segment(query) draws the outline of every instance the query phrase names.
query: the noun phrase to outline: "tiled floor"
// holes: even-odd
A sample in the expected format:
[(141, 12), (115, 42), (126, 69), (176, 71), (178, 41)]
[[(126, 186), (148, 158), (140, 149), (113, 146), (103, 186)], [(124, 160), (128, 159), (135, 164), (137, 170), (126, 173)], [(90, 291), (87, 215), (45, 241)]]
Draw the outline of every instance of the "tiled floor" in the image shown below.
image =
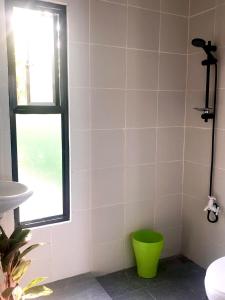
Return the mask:
[(207, 298), (204, 289), (204, 282), (205, 270), (185, 258), (182, 257), (164, 261), (160, 263), (158, 275), (155, 279), (142, 279), (137, 276), (134, 268), (129, 269), (96, 278), (95, 278), (89, 274), (82, 275), (77, 277), (67, 279), (53, 283), (49, 285), (54, 291), (54, 294), (47, 299), (52, 300), (104, 300), (110, 299), (121, 300), (143, 300), (147, 299), (168, 300), (206, 300)]

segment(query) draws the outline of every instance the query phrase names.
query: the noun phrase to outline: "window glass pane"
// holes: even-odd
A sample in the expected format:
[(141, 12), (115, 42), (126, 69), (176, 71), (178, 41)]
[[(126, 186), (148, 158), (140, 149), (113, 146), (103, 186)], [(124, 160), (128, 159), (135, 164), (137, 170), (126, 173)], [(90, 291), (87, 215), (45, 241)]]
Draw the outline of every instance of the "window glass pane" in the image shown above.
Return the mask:
[(18, 105), (37, 104), (54, 104), (54, 77), (55, 79), (54, 70), (54, 30), (58, 30), (54, 26), (54, 17), (57, 18), (52, 13), (45, 11), (41, 11), (14, 7), (13, 12), (13, 28), (15, 48), (16, 71), (17, 89), (17, 97)]
[(16, 115), (17, 129), (18, 174), (19, 181), (23, 182), (31, 188), (34, 192), (33, 196), (20, 206), (20, 220), (21, 222), (63, 214), (62, 177), (62, 157), (61, 124), (61, 115)]

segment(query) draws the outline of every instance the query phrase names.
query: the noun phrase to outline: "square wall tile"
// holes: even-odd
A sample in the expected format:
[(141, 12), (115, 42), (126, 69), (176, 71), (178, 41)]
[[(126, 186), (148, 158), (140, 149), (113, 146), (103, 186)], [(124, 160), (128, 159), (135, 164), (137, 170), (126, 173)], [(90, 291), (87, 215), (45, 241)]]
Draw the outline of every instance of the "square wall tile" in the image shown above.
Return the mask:
[(225, 129), (225, 117), (224, 119), (225, 111), (225, 90), (219, 89), (217, 91), (218, 98), (217, 103), (217, 110), (216, 127), (218, 128)]
[(161, 90), (184, 90), (186, 86), (186, 56), (184, 55), (170, 54), (161, 54), (160, 57), (159, 79), (159, 86)]
[(169, 196), (159, 197), (156, 204), (156, 227), (180, 227), (182, 224), (182, 195), (171, 195), (173, 196)]
[(125, 244), (125, 248), (126, 254), (124, 259), (125, 263), (125, 268), (130, 268), (136, 266), (136, 261), (132, 245), (132, 241), (130, 235), (128, 234), (126, 235)]
[(95, 208), (103, 206), (112, 205), (124, 202), (124, 172), (123, 168), (109, 168), (111, 169), (97, 170), (93, 171), (92, 174), (92, 208)]
[(221, 47), (225, 46), (225, 36), (224, 38), (225, 30), (224, 28), (225, 24), (224, 18), (225, 14), (225, 7), (224, 5), (216, 8), (215, 25), (215, 43), (218, 44), (216, 45)]
[(190, 14), (191, 16), (195, 14), (199, 13), (214, 7), (216, 6), (216, 0), (197, 0), (199, 1), (194, 0), (190, 0)]
[(161, 51), (170, 52), (174, 52), (184, 54), (187, 52), (187, 48), (188, 26), (188, 22), (187, 18), (177, 16), (168, 14), (162, 14), (161, 17), (160, 43), (160, 49)]
[(186, 128), (185, 149), (185, 160), (206, 165), (210, 165), (211, 151), (211, 137), (212, 133), (211, 129), (191, 128)]
[(184, 125), (185, 105), (185, 92), (164, 91), (160, 91), (159, 93), (158, 102), (158, 126), (162, 127), (169, 126), (182, 126)]
[(225, 48), (223, 47), (219, 48), (218, 47), (217, 53), (217, 57), (219, 62), (218, 67), (218, 88), (223, 88), (221, 89), (225, 88)]
[(43, 245), (39, 247), (34, 251), (29, 253), (26, 257), (29, 259), (36, 260), (42, 260), (44, 257), (49, 259), (50, 261), (51, 256), (52, 236), (52, 231), (51, 227), (43, 227), (45, 228), (38, 227), (40, 228), (31, 229), (31, 231), (32, 237), (27, 246), (30, 246), (34, 244), (43, 243)]
[(106, 168), (116, 166), (121, 166), (123, 163), (123, 154), (124, 138), (123, 131), (121, 130), (113, 130), (107, 131), (102, 130), (98, 131), (93, 131), (92, 134), (92, 166), (94, 169), (99, 168)]
[(191, 90), (205, 90), (205, 78), (206, 76), (205, 71), (206, 73), (205, 68), (201, 63), (205, 58), (205, 55), (202, 50), (202, 52), (189, 55), (188, 66), (188, 89)]
[[(89, 272), (90, 268), (90, 251), (89, 253), (90, 246), (89, 223), (89, 212), (83, 211), (85, 212), (78, 212), (73, 214), (72, 218), (72, 222), (68, 223), (64, 223), (58, 224), (54, 227), (52, 234), (52, 240), (53, 244), (52, 249), (52, 253), (55, 255), (52, 255), (52, 275), (53, 277), (52, 282), (63, 278), (70, 277), (80, 274), (84, 273)], [(71, 257), (73, 257), (73, 263), (71, 263)], [(67, 248), (66, 245), (71, 245)], [(73, 238), (70, 237), (77, 237)]]
[(119, 48), (99, 46), (91, 46), (91, 83), (92, 87), (101, 88), (125, 88), (125, 49)]
[(137, 202), (131, 203), (127, 203), (125, 206), (125, 230), (127, 237), (133, 232), (142, 229), (151, 229), (153, 228), (154, 218), (153, 213), (154, 201), (153, 199), (149, 199), (148, 201)]
[(220, 168), (225, 169), (225, 154), (224, 156), (225, 150), (225, 131), (223, 130), (217, 129), (215, 133), (216, 135), (216, 139), (215, 156), (215, 163), (217, 168)]
[(92, 128), (95, 129), (125, 128), (125, 92), (121, 90), (109, 89), (93, 89), (91, 93), (91, 108)]
[(71, 175), (71, 207), (73, 212), (81, 210), (88, 210), (90, 207), (89, 195), (90, 189), (90, 173), (87, 171), (76, 171), (78, 172), (73, 172)]
[(98, 0), (93, 0), (91, 3), (91, 42), (101, 44), (120, 46), (125, 46), (126, 38), (126, 6), (117, 5), (110, 3)]
[(169, 128), (159, 128), (158, 131), (158, 136), (157, 141), (158, 143), (157, 148), (158, 150), (157, 155), (158, 161), (171, 161), (182, 160), (183, 158), (184, 135), (184, 128), (182, 127), (173, 127)]
[(125, 5), (127, 0), (110, 0), (110, 2), (117, 4)]
[(138, 7), (150, 9), (155, 10), (160, 10), (160, 1), (156, 0), (128, 0), (128, 5), (136, 6)]
[(208, 195), (209, 183), (209, 167), (203, 166), (198, 164), (187, 162), (185, 162), (184, 167), (184, 194), (197, 198), (203, 198), (207, 199)]
[(149, 201), (149, 199), (154, 200), (155, 196), (155, 185), (156, 181), (155, 174), (155, 166), (153, 165), (148, 165), (150, 166), (146, 166), (128, 167), (126, 170), (126, 201), (128, 202)]
[(128, 50), (127, 53), (127, 85), (129, 89), (151, 89), (155, 90), (157, 89), (158, 67), (158, 54), (156, 53), (149, 52), (137, 50)]
[[(214, 182), (214, 192), (216, 196), (219, 201), (220, 206), (222, 206), (221, 212), (223, 217), (224, 217), (225, 211), (224, 212), (225, 206), (225, 202), (224, 198), (225, 186), (224, 184), (225, 180), (225, 171), (220, 169), (215, 169)], [(224, 237), (224, 226), (223, 228), (223, 235)], [(221, 241), (222, 239), (223, 237), (221, 237)]]
[(124, 229), (124, 209), (123, 205), (118, 205), (114, 206), (101, 208), (99, 208), (92, 210), (92, 238), (94, 243), (112, 242), (113, 241), (119, 240), (124, 237), (123, 231)]
[(147, 10), (132, 7), (128, 7), (128, 47), (131, 48), (141, 49), (156, 50), (159, 48), (159, 29), (160, 15), (158, 12), (154, 12)]
[[(202, 220), (201, 220), (203, 215), (205, 221), (205, 214), (202, 214), (202, 207), (197, 209), (196, 204), (196, 199), (189, 197), (184, 196), (184, 203), (185, 211), (184, 209), (185, 217), (185, 222), (183, 226), (182, 235), (183, 239), (182, 240), (182, 253), (184, 253), (190, 257), (196, 257), (199, 263), (202, 259), (201, 256), (206, 258), (205, 244), (206, 238), (203, 233), (205, 232), (204, 226)], [(196, 213), (197, 210), (198, 214), (197, 218), (195, 217)], [(195, 207), (194, 209), (192, 208)], [(198, 221), (198, 226), (197, 224)]]
[(218, 5), (223, 5), (225, 2), (225, 0), (217, 0), (216, 3)]
[(118, 241), (101, 244), (97, 244), (93, 246), (93, 268), (92, 273), (93, 271), (95, 275), (99, 276), (110, 273), (118, 271), (124, 268), (124, 260), (125, 254), (126, 256), (124, 242), (122, 240)]
[(70, 125), (72, 128), (79, 129), (89, 129), (90, 125), (90, 92), (88, 88), (70, 88), (69, 91), (70, 91), (69, 96), (69, 107), (70, 121)]
[(156, 127), (157, 105), (157, 92), (151, 91), (127, 91), (126, 96), (127, 94), (126, 109), (126, 127), (129, 128)]
[(68, 63), (69, 69), (69, 83), (71, 87), (89, 87), (89, 46), (86, 44), (69, 44), (69, 65)]
[(161, 0), (161, 9), (164, 13), (165, 12), (171, 13), (179, 15), (188, 16), (189, 12), (189, 0)]
[(211, 40), (212, 42), (214, 39), (214, 29), (215, 17), (215, 13), (214, 11), (210, 11), (203, 14), (190, 18), (189, 35), (189, 42), (188, 44), (190, 53), (201, 51), (201, 49), (194, 47), (191, 43), (192, 39), (197, 37), (203, 39), (207, 41)]
[(69, 2), (68, 7), (68, 27), (69, 41), (72, 42), (89, 42), (89, 0), (74, 0)]
[(53, 281), (54, 280), (52, 274), (52, 262), (51, 258), (44, 258), (42, 259), (32, 260), (32, 262), (27, 272), (21, 280), (20, 282), (21, 286), (26, 286), (28, 282), (32, 281), (35, 278), (41, 274), (41, 276), (46, 277), (48, 277), (47, 278), (44, 283), (46, 284)]
[(168, 257), (177, 255), (181, 253), (181, 230), (181, 226), (177, 228), (178, 227), (174, 227), (161, 226), (157, 227), (157, 230), (163, 234), (164, 238), (164, 247), (162, 255), (164, 257)]
[(71, 158), (71, 169), (72, 171), (77, 170), (89, 169), (90, 165), (89, 165), (90, 145), (90, 136), (88, 131), (77, 131), (72, 129), (74, 128), (71, 128), (70, 137), (70, 153), (72, 153)]
[(158, 168), (157, 177), (157, 184), (158, 194), (159, 196), (163, 196), (173, 194), (181, 194), (182, 192), (182, 181), (183, 163), (181, 162), (173, 162), (171, 163), (159, 163), (157, 167)]
[(130, 165), (147, 164), (154, 163), (155, 161), (156, 145), (156, 130), (154, 129), (130, 129), (126, 131), (127, 146), (126, 152), (127, 154), (127, 165), (132, 166)]
[(184, 194), (183, 201), (183, 223), (188, 224), (191, 231), (193, 231), (196, 224), (198, 221), (200, 226), (204, 223), (205, 215), (202, 211), (203, 207), (205, 207), (207, 202), (207, 198), (206, 200), (205, 198), (203, 202), (203, 198), (196, 198), (185, 195)]

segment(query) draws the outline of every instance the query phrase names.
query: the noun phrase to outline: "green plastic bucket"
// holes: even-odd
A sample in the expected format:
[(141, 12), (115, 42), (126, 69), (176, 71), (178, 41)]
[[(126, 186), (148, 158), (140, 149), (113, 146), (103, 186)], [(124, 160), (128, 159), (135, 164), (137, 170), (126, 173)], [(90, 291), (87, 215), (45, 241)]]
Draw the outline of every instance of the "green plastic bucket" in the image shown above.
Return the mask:
[(133, 247), (137, 265), (137, 272), (140, 277), (147, 278), (152, 278), (156, 276), (157, 272), (158, 264), (162, 249), (163, 249), (164, 241), (163, 235), (160, 233), (148, 230), (140, 230), (131, 234)]

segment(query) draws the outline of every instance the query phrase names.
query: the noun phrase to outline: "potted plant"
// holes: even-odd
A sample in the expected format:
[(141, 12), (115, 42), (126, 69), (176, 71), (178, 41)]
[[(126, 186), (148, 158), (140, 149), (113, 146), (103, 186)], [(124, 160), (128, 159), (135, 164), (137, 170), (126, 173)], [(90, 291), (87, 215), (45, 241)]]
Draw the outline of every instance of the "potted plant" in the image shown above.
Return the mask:
[(42, 244), (37, 244), (31, 245), (26, 247), (31, 237), (31, 233), (29, 229), (16, 228), (9, 238), (0, 225), (0, 300), (18, 300), (33, 299), (38, 297), (50, 295), (53, 291), (45, 286), (39, 285), (41, 283), (47, 278), (43, 277), (40, 277), (33, 280), (25, 287), (23, 289), (20, 285), (20, 281), (23, 276), (26, 272), (28, 268), (31, 263), (31, 260), (27, 260), (25, 256), (31, 251)]

